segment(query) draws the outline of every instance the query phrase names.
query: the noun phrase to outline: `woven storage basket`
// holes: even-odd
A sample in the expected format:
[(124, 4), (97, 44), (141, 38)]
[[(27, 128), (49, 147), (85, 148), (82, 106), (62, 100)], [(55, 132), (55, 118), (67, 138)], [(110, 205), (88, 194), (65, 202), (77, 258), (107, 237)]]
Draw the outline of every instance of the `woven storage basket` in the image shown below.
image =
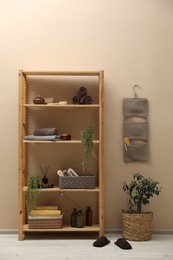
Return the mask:
[(54, 216), (52, 217), (48, 217), (44, 216), (46, 217), (38, 216), (28, 216), (28, 221), (30, 230), (31, 229), (58, 229), (62, 228), (62, 225), (63, 215), (55, 217)]
[(85, 176), (72, 177), (68, 176), (60, 176), (59, 179), (59, 187), (62, 189), (94, 189), (95, 187), (95, 175), (89, 175)]
[(144, 212), (140, 214), (134, 214), (123, 211), (121, 213), (122, 219), (123, 233), (123, 237), (128, 240), (139, 241), (145, 241), (150, 240), (152, 236), (152, 232), (151, 231), (152, 225), (153, 213), (151, 212)]

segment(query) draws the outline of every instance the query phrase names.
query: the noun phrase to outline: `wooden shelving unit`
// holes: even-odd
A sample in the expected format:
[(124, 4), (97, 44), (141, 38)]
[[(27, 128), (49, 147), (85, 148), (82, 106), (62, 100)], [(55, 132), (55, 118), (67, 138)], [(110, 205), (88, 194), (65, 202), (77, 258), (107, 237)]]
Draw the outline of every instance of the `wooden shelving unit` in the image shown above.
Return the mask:
[[(100, 236), (104, 234), (104, 201), (103, 158), (103, 95), (104, 75), (104, 71), (27, 71), (19, 70), (19, 134), (18, 151), (19, 149), (18, 164), (19, 167), (18, 172), (18, 239), (22, 240), (26, 232), (98, 232)], [(77, 124), (70, 126), (72, 131), (74, 131), (74, 138), (72, 134), (72, 140), (66, 141), (56, 140), (58, 141), (28, 140), (24, 140), (24, 136), (28, 134), (33, 128), (36, 123), (35, 119), (32, 123), (32, 117), (34, 117), (34, 113), (45, 113), (45, 111), (51, 115), (58, 115), (63, 114), (68, 124), (69, 115), (77, 113), (80, 117), (79, 113), (86, 114), (87, 120), (83, 122), (80, 126), (91, 123), (92, 127), (92, 119), (95, 125), (96, 136), (94, 143), (97, 148), (97, 161), (95, 161), (97, 172), (97, 185), (95, 189), (60, 189), (56, 184), (54, 188), (40, 190), (42, 194), (56, 194), (63, 193), (80, 194), (80, 199), (85, 193), (85, 196), (93, 194), (97, 198), (96, 209), (97, 215), (95, 223), (90, 227), (76, 228), (72, 228), (69, 223), (63, 223), (63, 228), (59, 229), (29, 229), (25, 204), (25, 193), (27, 189), (26, 185), (29, 174), (29, 170), (30, 164), (35, 165), (38, 161), (31, 161), (29, 147), (37, 147), (38, 150), (41, 146), (48, 147), (49, 153), (51, 156), (51, 147), (57, 146), (57, 157), (59, 153), (58, 147), (63, 147), (68, 150), (67, 147), (75, 147), (74, 150), (79, 149), (81, 144), (80, 135), (76, 136), (80, 131)], [(79, 86), (83, 85), (83, 81), (82, 78), (85, 78), (84, 84), (87, 86), (87, 80), (95, 78), (94, 84), (89, 81), (90, 89), (94, 96), (94, 102), (90, 105), (75, 105), (69, 102), (72, 91), (77, 90)], [(48, 104), (35, 105), (32, 101), (36, 93), (41, 94), (33, 90), (49, 93), (49, 86), (53, 94), (58, 95), (60, 91), (67, 94), (68, 104), (66, 105)], [(66, 87), (62, 86), (65, 81), (67, 80)], [(44, 120), (51, 120), (45, 116)], [(63, 119), (61, 125), (65, 124)], [(63, 213), (65, 214), (65, 204)], [(48, 81), (47, 86), (44, 83)], [(54, 86), (51, 88), (51, 84)], [(68, 116), (66, 117), (67, 112)]]

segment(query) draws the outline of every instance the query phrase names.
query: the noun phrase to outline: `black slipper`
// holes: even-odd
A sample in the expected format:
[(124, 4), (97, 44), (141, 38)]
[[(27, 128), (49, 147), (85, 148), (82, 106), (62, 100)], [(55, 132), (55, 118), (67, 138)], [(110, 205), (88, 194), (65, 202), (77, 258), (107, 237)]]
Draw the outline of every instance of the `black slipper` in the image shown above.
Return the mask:
[(101, 236), (100, 238), (96, 240), (93, 244), (93, 246), (98, 247), (102, 247), (110, 243), (110, 242), (105, 236)]
[(122, 249), (129, 250), (127, 249), (132, 249), (132, 247), (124, 238), (120, 238), (115, 242), (113, 243)]

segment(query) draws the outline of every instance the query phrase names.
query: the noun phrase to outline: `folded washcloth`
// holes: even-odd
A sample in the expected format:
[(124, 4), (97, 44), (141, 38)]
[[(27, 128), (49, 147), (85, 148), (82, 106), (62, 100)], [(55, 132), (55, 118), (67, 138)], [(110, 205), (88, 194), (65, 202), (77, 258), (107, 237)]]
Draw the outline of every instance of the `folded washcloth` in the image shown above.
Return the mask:
[(30, 215), (33, 216), (60, 216), (61, 215), (61, 211), (59, 210), (31, 210)]
[(37, 136), (44, 136), (57, 135), (57, 129), (55, 128), (36, 128), (34, 131), (34, 135)]
[(92, 104), (92, 97), (87, 95), (87, 89), (84, 87), (80, 87), (78, 91), (77, 95), (75, 95), (72, 99), (73, 104)]
[(24, 140), (60, 140), (60, 136), (55, 135), (45, 136), (40, 136), (30, 135), (26, 135), (28, 136), (24, 136)]
[(59, 208), (56, 206), (36, 206), (35, 205), (34, 210), (56, 210)]

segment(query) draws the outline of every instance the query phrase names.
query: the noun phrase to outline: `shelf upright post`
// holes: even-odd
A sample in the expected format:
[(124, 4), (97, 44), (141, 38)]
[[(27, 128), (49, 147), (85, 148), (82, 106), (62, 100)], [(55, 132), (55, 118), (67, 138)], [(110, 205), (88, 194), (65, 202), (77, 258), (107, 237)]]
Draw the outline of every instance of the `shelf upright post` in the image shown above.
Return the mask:
[(104, 120), (103, 116), (104, 104), (104, 93), (103, 95), (104, 87), (104, 72), (102, 69), (99, 73), (99, 189), (99, 218), (100, 232), (100, 236), (104, 235), (104, 194), (104, 182), (103, 171), (104, 167), (103, 162), (104, 144), (103, 133), (103, 124)]
[(19, 70), (19, 102), (18, 121), (19, 119), (18, 126), (19, 130), (18, 141), (18, 188), (18, 239), (21, 240), (23, 239), (23, 235), (24, 235), (23, 231), (23, 227), (25, 218), (25, 203), (24, 198), (23, 187), (26, 181), (25, 175), (26, 167), (26, 144), (23, 143), (23, 137), (25, 134), (26, 128), (25, 130), (26, 124), (26, 108), (24, 108), (23, 104), (26, 103), (26, 77), (22, 70)]

